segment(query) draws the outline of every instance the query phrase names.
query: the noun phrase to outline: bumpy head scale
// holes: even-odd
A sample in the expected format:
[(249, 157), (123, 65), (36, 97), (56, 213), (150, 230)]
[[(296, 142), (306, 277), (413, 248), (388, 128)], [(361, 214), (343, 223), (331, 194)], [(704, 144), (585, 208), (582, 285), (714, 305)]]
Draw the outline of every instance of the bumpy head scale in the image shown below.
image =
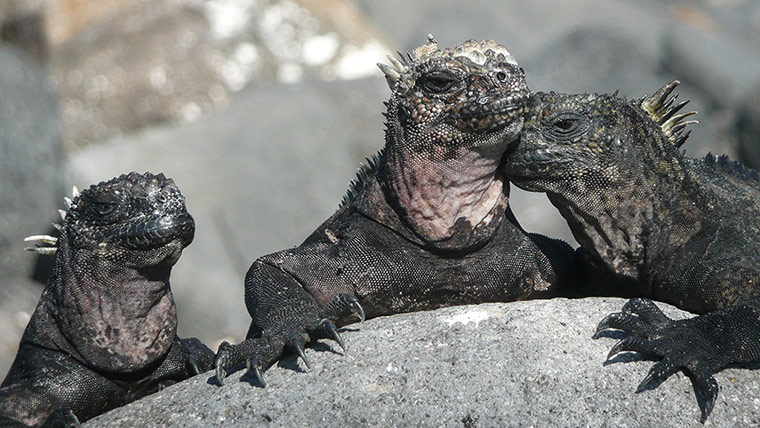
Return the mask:
[(517, 62), (505, 47), (491, 40), (480, 41), (474, 40), (469, 40), (459, 44), (455, 47), (439, 50), (435, 39), (432, 35), (428, 35), (428, 42), (424, 45), (413, 50), (413, 52), (405, 55), (398, 53), (399, 59), (388, 56), (389, 64), (377, 63), (378, 67), (382, 70), (391, 89), (404, 93), (413, 87), (419, 73), (419, 67), (429, 61), (438, 58), (466, 58), (481, 67), (486, 67), (500, 63), (509, 63), (517, 67)]

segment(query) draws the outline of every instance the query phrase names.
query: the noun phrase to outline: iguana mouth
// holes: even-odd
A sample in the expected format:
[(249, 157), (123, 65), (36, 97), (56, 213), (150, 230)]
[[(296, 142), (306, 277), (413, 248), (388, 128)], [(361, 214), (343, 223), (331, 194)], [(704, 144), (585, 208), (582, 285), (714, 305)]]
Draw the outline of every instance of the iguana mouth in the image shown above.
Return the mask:
[(123, 245), (131, 249), (140, 250), (155, 248), (160, 247), (176, 239), (181, 239), (185, 246), (189, 245), (194, 236), (195, 228), (194, 218), (189, 213), (185, 212), (177, 215), (166, 216), (130, 225), (117, 238)]
[(505, 170), (510, 179), (514, 181), (517, 178), (528, 178), (532, 176), (540, 174), (545, 177), (548, 172), (556, 170), (557, 165), (565, 165), (571, 163), (572, 159), (562, 150), (549, 149), (519, 150), (519, 143), (516, 150), (512, 144), (506, 153)]
[(457, 121), (460, 123), (460, 127), (471, 131), (484, 133), (497, 131), (509, 125), (524, 114), (530, 97), (529, 92), (512, 95), (497, 101), (492, 102), (485, 100), (481, 102), (469, 103), (459, 109), (459, 116)]

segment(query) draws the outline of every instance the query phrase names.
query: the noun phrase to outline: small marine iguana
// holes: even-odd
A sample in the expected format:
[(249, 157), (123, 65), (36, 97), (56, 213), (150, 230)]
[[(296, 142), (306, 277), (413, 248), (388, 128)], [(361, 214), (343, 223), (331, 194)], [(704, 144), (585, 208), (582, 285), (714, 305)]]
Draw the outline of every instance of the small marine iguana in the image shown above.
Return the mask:
[(154, 392), (160, 388), (210, 369), (213, 361), (214, 353), (196, 339), (177, 338), (177, 316), (169, 282), (170, 270), (195, 235), (194, 220), (186, 210), (184, 198), (172, 180), (160, 175), (130, 173), (90, 187), (79, 194), (75, 187), (73, 200), (66, 198), (68, 212), (63, 211), (59, 238), (43, 235), (31, 237), (53, 246), (36, 246), (37, 252), (56, 255), (54, 270), (24, 333), (17, 356), (0, 388), (0, 427), (40, 426), (49, 427), (77, 426), (83, 421)]
[(613, 347), (608, 357), (622, 351), (635, 351), (658, 360), (636, 391), (653, 389), (681, 368), (690, 376), (699, 394), (703, 423), (713, 408), (719, 390), (713, 375), (729, 365), (746, 365), (760, 362), (760, 175), (724, 156), (691, 159), (678, 151), (689, 135), (683, 132), (692, 113), (678, 113), (687, 102), (674, 105), (675, 97), (669, 97), (679, 82), (673, 81), (649, 97), (630, 102), (615, 95), (538, 93), (534, 98), (520, 141), (510, 148), (504, 168), (510, 180), (523, 189), (545, 192), (562, 214), (595, 270), (622, 289), (703, 315), (677, 322), (667, 317), (647, 298), (634, 298), (624, 306), (622, 312), (609, 315), (599, 324), (595, 338), (606, 329), (620, 329), (630, 334)]
[(361, 169), (338, 210), (298, 247), (263, 256), (253, 263), (245, 279), (245, 302), (253, 319), (246, 340), (239, 345), (221, 344), (215, 362), (219, 384), (232, 367), (244, 361), (262, 385), (261, 371), (288, 349), (297, 353), (309, 367), (304, 351), (304, 344), (319, 338), (331, 338), (344, 346), (335, 326), (347, 323), (351, 316), (367, 317), (487, 301), (507, 301), (552, 295), (570, 269), (574, 251), (565, 243), (525, 232), (517, 223), (508, 206), (508, 185), (497, 170), (508, 143), (520, 134), (524, 106), (529, 94), (523, 71), (504, 47), (492, 41), (468, 41), (440, 51), (431, 35), (427, 44), (398, 59), (390, 58), (391, 65), (379, 64), (392, 91), (386, 114), (386, 139), (384, 148)]

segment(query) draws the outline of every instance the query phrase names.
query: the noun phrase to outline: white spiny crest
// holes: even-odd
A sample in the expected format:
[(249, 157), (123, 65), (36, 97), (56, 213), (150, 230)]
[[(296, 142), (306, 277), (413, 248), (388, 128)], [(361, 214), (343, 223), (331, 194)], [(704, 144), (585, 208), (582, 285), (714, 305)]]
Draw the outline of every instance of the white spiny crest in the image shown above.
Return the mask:
[[(43, 255), (55, 255), (57, 248), (58, 238), (48, 235), (34, 235), (24, 238), (24, 242), (34, 241), (38, 241), (44, 244), (50, 245), (50, 247), (44, 247), (37, 244), (33, 247), (26, 247), (25, 250), (37, 253)], [(70, 209), (73, 205), (73, 201), (79, 197), (80, 193), (77, 187), (73, 185), (72, 190), (72, 198), (64, 197), (64, 201), (67, 209)], [(67, 214), (66, 210), (59, 209), (58, 212), (61, 217), (61, 219), (65, 221)], [(56, 230), (61, 231), (62, 225), (58, 223), (52, 223), (52, 225)]]
[(56, 252), (58, 239), (52, 236), (48, 235), (32, 235), (34, 236), (29, 236), (24, 239), (25, 242), (34, 241), (40, 241), (41, 243), (51, 245), (50, 247), (44, 247), (37, 244), (33, 247), (26, 247), (25, 250), (37, 253), (43, 255), (54, 255)]
[(408, 91), (415, 84), (415, 67), (431, 59), (442, 57), (454, 58), (459, 57), (466, 57), (474, 63), (483, 66), (490, 60), (500, 62), (505, 62), (517, 66), (517, 62), (505, 47), (491, 40), (469, 40), (459, 44), (453, 48), (447, 48), (441, 51), (435, 38), (429, 33), (427, 43), (414, 49), (411, 53), (404, 54), (398, 53), (399, 59), (388, 56), (390, 65), (381, 63), (377, 64), (385, 76), (388, 83), (392, 90), (398, 90), (402, 92)]
[(33, 235), (24, 238), (25, 243), (26, 242), (33, 241), (39, 241), (46, 244), (53, 245), (57, 244), (57, 238), (50, 235)]

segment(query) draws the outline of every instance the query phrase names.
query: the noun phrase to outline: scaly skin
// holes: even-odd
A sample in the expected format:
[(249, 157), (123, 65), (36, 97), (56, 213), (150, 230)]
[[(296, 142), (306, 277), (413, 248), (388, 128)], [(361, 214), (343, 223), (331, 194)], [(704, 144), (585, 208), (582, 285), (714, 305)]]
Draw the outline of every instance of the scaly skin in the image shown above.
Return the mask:
[(498, 170), (504, 151), (523, 126), (522, 113), (528, 94), (523, 72), (505, 48), (491, 41), (467, 41), (451, 49), (439, 50), (432, 37), (428, 43), (389, 65), (380, 65), (393, 92), (386, 111), (386, 139), (384, 149), (361, 170), (339, 210), (298, 247), (261, 257), (252, 264), (245, 281), (245, 300), (253, 320), (246, 341), (237, 345), (222, 344), (216, 358), (217, 378), (221, 384), (228, 370), (245, 360), (262, 384), (261, 372), (288, 349), (298, 353), (308, 365), (303, 348), (307, 342), (326, 337), (343, 343), (335, 328), (355, 317), (361, 318), (461, 304), (513, 300), (553, 295), (569, 270), (574, 252), (566, 244), (522, 231), (508, 208), (508, 186)]
[(723, 157), (687, 158), (678, 150), (689, 134), (681, 134), (691, 113), (676, 114), (685, 103), (673, 106), (674, 98), (668, 97), (679, 82), (672, 82), (647, 99), (628, 101), (614, 95), (580, 94), (538, 94), (533, 102), (520, 140), (509, 153), (505, 166), (509, 179), (526, 190), (546, 192), (566, 220), (600, 277), (612, 282), (622, 291), (673, 304), (679, 308), (704, 315), (681, 321), (670, 320), (648, 299), (634, 298), (619, 312), (601, 321), (595, 338), (608, 328), (626, 330), (630, 335), (614, 346), (609, 356), (621, 351), (636, 351), (660, 360), (638, 387), (638, 391), (654, 388), (681, 368), (690, 375), (699, 394), (703, 422), (707, 418), (716, 400), (718, 388), (713, 374), (730, 365), (745, 365), (760, 362), (760, 223), (760, 180), (757, 173)]
[(211, 367), (213, 352), (196, 339), (179, 339), (176, 334), (177, 322), (176, 311), (169, 283), (170, 270), (194, 236), (195, 224), (185, 207), (184, 198), (172, 180), (160, 175), (130, 173), (90, 187), (67, 202), (71, 208), (64, 215), (59, 238), (46, 236), (36, 237), (54, 247), (38, 247), (39, 252), (56, 254), (54, 271), (24, 333), (16, 359), (0, 388), (0, 427), (33, 426), (68, 427), (157, 391), (161, 387), (190, 377)]

